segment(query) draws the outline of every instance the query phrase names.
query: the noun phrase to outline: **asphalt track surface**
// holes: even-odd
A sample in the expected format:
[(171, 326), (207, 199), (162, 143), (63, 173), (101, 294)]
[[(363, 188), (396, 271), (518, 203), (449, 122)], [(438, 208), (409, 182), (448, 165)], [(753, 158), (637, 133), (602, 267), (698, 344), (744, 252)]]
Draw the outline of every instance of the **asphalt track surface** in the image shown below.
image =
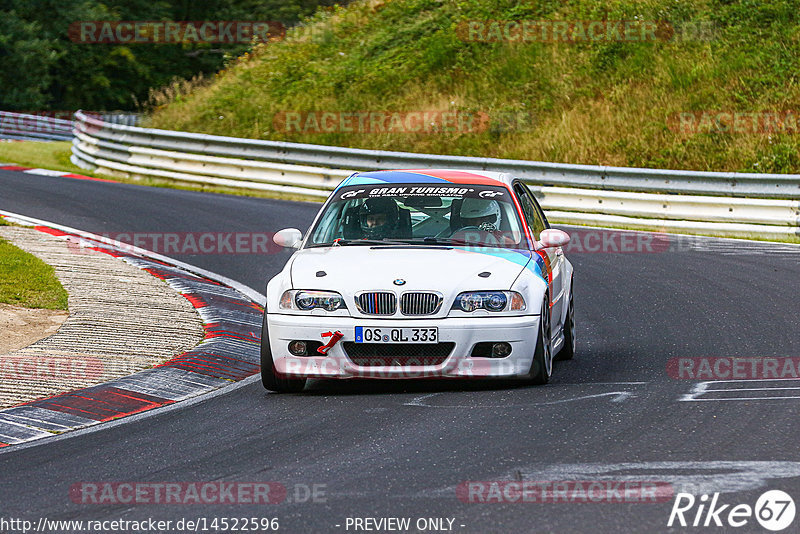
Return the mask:
[[(451, 518), (453, 532), (665, 532), (673, 501), (658, 503), (471, 503), (458, 500), (455, 489), (464, 481), (663, 480), (679, 488), (721, 493), (720, 503), (752, 505), (766, 489), (781, 489), (800, 500), (800, 441), (796, 413), (800, 398), (794, 390), (736, 392), (699, 396), (707, 401), (682, 402), (699, 381), (670, 379), (667, 360), (678, 357), (775, 357), (799, 355), (800, 255), (788, 247), (749, 246), (725, 241), (709, 241), (704, 249), (645, 254), (593, 253), (574, 254), (578, 348), (575, 360), (556, 363), (552, 383), (544, 387), (462, 382), (314, 382), (303, 394), (267, 394), (257, 381), (199, 402), (103, 428), (0, 453), (0, 518), (114, 520), (246, 517), (278, 517), (281, 532), (356, 532), (346, 518), (392, 517)], [(68, 179), (0, 171), (0, 208), (91, 232), (272, 232), (290, 225), (306, 230), (319, 205)], [(279, 482), (289, 489), (289, 498), (278, 505), (79, 504), (70, 499), (70, 486), (82, 482), (200, 482), (204, 481)], [(265, 281), (284, 265), (287, 252), (267, 255), (180, 255), (176, 258), (235, 279), (263, 293)], [(326, 494), (311, 503), (297, 498), (295, 488), (319, 483)], [(736, 532), (767, 532), (752, 519)], [(724, 531), (720, 527), (674, 528), (674, 531)], [(720, 397), (751, 399), (720, 401)]]

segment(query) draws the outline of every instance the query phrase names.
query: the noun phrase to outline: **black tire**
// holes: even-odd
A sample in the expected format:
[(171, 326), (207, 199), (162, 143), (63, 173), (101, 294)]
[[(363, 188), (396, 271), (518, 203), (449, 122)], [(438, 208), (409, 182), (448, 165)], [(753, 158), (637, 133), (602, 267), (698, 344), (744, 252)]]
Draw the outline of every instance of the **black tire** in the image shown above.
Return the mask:
[(573, 359), (576, 347), (575, 342), (575, 326), (574, 313), (573, 290), (571, 285), (567, 314), (564, 326), (564, 343), (555, 360), (563, 361)]
[(552, 344), (550, 330), (550, 325), (551, 321), (550, 314), (549, 299), (546, 297), (542, 307), (539, 329), (536, 346), (533, 359), (529, 373), (531, 383), (535, 385), (544, 385), (548, 383), (552, 373), (553, 358), (552, 351)]
[(269, 333), (267, 325), (267, 314), (265, 309), (262, 327), (261, 342), (261, 377), (264, 388), (270, 391), (282, 393), (292, 393), (302, 391), (306, 384), (306, 378), (284, 378), (275, 370), (271, 350), (269, 339)]

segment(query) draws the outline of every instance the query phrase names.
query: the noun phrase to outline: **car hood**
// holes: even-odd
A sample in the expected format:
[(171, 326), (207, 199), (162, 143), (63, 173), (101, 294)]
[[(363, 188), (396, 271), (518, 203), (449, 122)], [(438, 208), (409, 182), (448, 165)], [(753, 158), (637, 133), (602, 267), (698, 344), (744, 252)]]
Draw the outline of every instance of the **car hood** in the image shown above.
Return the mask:
[[(371, 290), (391, 290), (396, 292), (422, 290), (433, 290), (452, 297), (459, 292), (470, 290), (508, 290), (530, 260), (531, 253), (526, 250), (494, 249), (468, 250), (461, 248), (429, 247), (343, 246), (339, 247), (305, 249), (296, 253), (291, 268), (292, 286), (298, 289), (329, 289), (352, 295), (358, 291)], [(483, 272), (491, 273), (488, 277), (478, 277)], [(401, 285), (395, 284), (396, 279), (406, 281)], [(325, 276), (317, 276), (321, 270)]]

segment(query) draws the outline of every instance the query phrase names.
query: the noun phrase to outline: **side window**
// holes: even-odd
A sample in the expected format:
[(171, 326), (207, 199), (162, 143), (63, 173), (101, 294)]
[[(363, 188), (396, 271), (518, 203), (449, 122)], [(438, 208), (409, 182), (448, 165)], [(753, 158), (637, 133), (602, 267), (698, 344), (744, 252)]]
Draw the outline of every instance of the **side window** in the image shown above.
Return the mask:
[(551, 228), (545, 216), (541, 207), (535, 197), (535, 196), (526, 185), (522, 184), (522, 186), (530, 197), (536, 213), (537, 217), (542, 223), (542, 229)]
[(531, 229), (534, 239), (539, 239), (540, 232), (546, 228), (543, 218), (539, 214), (534, 203), (526, 189), (518, 183), (515, 188), (526, 222)]

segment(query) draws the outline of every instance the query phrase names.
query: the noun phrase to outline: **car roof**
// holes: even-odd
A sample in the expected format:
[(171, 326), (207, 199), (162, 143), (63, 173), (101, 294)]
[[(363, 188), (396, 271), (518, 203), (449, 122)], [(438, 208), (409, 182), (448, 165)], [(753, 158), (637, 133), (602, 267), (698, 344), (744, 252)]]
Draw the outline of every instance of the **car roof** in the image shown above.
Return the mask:
[(443, 184), (447, 183), (481, 185), (501, 185), (510, 186), (513, 179), (511, 175), (504, 173), (480, 170), (417, 169), (403, 170), (372, 171), (355, 173), (341, 183), (339, 187), (355, 185), (377, 184), (384, 183), (392, 184), (409, 183), (420, 183)]

